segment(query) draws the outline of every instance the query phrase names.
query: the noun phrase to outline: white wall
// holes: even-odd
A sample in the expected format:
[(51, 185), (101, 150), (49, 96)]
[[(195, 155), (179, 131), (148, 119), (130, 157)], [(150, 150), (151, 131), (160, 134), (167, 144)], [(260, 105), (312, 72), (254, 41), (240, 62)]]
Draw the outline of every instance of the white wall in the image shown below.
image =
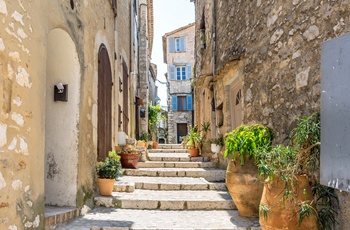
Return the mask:
[[(76, 206), (78, 162), (79, 111), (80, 95), (80, 82), (81, 76), (80, 67), (75, 45), (68, 33), (60, 29), (54, 29), (49, 33), (48, 42), (46, 87), (47, 86), (46, 94), (45, 155), (45, 184), (46, 204), (62, 206)], [(54, 85), (60, 82), (64, 84), (68, 84), (68, 102), (54, 102)]]

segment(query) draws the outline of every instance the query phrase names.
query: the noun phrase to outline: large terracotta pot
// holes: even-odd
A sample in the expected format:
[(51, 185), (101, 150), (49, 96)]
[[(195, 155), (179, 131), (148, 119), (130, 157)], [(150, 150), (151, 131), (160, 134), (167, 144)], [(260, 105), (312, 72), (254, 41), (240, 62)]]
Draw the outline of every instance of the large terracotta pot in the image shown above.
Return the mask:
[(145, 142), (141, 141), (138, 141), (137, 144), (137, 146), (144, 147), (146, 146)]
[(300, 226), (298, 223), (298, 215), (297, 210), (300, 208), (297, 204), (303, 201), (312, 201), (313, 199), (312, 189), (306, 176), (297, 176), (296, 180), (293, 184), (293, 188), (292, 190), (295, 197), (294, 201), (283, 200), (284, 191), (285, 184), (283, 180), (279, 177), (275, 177), (273, 181), (266, 180), (265, 183), (261, 203), (265, 205), (271, 209), (267, 212), (267, 216), (266, 220), (263, 216), (260, 216), (260, 225), (262, 230), (318, 230), (316, 214), (309, 217), (305, 217)]
[(103, 196), (111, 196), (113, 191), (115, 181), (117, 180), (113, 179), (109, 179), (101, 178), (97, 178), (97, 181), (99, 189), (99, 194)]
[(189, 148), (188, 151), (189, 149), (189, 153), (191, 157), (198, 157), (199, 155), (199, 149), (197, 148)]
[(241, 166), (239, 161), (231, 160), (228, 165), (226, 173), (226, 185), (233, 200), (238, 210), (240, 215), (246, 217), (259, 217), (259, 206), (263, 189), (263, 183), (259, 180), (257, 167), (254, 163), (254, 160), (252, 159), (245, 158), (245, 162), (243, 166)]
[(136, 169), (137, 167), (138, 161), (139, 163), (140, 154), (128, 153), (123, 153), (119, 155), (121, 156), (121, 157), (120, 161), (122, 165), (122, 168), (131, 168)]

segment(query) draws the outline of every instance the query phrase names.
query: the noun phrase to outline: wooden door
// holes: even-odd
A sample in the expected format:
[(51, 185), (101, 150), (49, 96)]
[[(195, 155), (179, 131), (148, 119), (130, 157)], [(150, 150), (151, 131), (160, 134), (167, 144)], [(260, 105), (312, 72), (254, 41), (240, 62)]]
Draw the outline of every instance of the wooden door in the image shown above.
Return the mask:
[(108, 154), (108, 151), (112, 150), (112, 82), (111, 69), (108, 52), (105, 46), (101, 45), (99, 50), (98, 59), (98, 135), (97, 142), (98, 150), (97, 148), (98, 157), (98, 161), (104, 160)]
[(123, 69), (123, 111), (122, 109), (123, 117), (123, 131), (127, 134), (129, 134), (128, 125), (129, 127), (129, 81), (128, 70), (125, 62), (123, 60), (123, 65), (122, 63)]
[(181, 143), (182, 141), (182, 137), (187, 135), (188, 132), (187, 127), (187, 123), (178, 123), (177, 126), (177, 143)]

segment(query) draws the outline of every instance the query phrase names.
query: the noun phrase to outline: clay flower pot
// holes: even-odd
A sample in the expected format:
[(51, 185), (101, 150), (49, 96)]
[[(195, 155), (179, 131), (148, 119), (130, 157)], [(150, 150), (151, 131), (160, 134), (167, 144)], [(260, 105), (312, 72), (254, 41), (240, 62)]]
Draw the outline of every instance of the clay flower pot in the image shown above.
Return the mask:
[(103, 196), (111, 196), (113, 191), (115, 181), (116, 181), (115, 179), (97, 178), (97, 181), (99, 189), (99, 194)]
[(137, 167), (138, 161), (139, 163), (140, 154), (134, 153), (120, 153), (121, 158), (120, 161), (122, 165), (122, 168), (129, 168), (136, 169)]
[(259, 217), (259, 206), (263, 190), (263, 183), (259, 180), (258, 173), (258, 167), (254, 164), (254, 160), (247, 157), (245, 157), (244, 165), (241, 165), (239, 161), (231, 160), (228, 165), (226, 173), (226, 185), (233, 200), (236, 205), (240, 215), (246, 217)]
[(188, 148), (190, 156), (193, 157), (198, 157), (199, 155), (199, 149), (197, 148)]

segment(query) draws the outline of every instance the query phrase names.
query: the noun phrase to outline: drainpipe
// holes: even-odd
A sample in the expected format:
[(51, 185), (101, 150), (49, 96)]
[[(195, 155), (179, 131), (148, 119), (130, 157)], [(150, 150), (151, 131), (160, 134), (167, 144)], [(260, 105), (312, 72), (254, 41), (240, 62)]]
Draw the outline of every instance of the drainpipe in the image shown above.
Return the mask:
[(216, 50), (216, 32), (217, 18), (216, 16), (217, 0), (213, 0), (213, 59), (214, 57), (213, 64), (213, 76), (216, 76), (217, 73), (216, 68), (217, 59)]

